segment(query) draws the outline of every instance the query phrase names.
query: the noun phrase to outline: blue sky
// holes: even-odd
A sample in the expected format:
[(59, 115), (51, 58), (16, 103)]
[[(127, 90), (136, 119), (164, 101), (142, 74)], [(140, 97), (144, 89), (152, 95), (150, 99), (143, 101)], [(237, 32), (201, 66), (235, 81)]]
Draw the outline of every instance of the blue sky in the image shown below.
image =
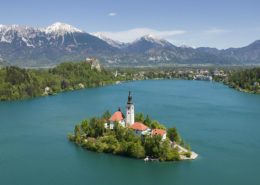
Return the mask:
[(0, 24), (16, 24), (27, 25), (37, 27), (45, 27), (55, 22), (62, 22), (70, 24), (78, 28), (88, 32), (101, 32), (111, 38), (127, 42), (132, 41), (138, 37), (145, 34), (150, 34), (167, 39), (176, 45), (187, 45), (196, 47), (203, 46), (207, 46), (220, 48), (237, 47), (245, 46), (254, 41), (260, 39), (260, 0), (156, 0), (60, 0), (0, 0)]

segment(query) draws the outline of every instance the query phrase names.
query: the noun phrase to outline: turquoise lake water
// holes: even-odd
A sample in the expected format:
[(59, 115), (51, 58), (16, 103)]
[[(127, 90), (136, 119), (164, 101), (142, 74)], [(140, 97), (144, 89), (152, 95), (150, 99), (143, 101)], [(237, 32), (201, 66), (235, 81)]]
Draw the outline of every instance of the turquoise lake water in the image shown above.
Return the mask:
[[(255, 95), (239, 92), (217, 83), (198, 81), (172, 80), (162, 80), (152, 81), (141, 81), (64, 93), (49, 97), (45, 97), (29, 100), (0, 103), (0, 185), (101, 185), (105, 184), (118, 185), (155, 185), (159, 184), (180, 185), (200, 185), (204, 184), (213, 185), (260, 185), (260, 95)], [(75, 124), (81, 120), (91, 116), (98, 115), (108, 109), (113, 113), (120, 105), (124, 111), (129, 89), (132, 91), (136, 111), (148, 113), (153, 118), (158, 120), (168, 126), (176, 126), (183, 137), (199, 155), (198, 159), (194, 161), (159, 163), (147, 163), (143, 161), (105, 154), (99, 154), (82, 149), (69, 142), (66, 137), (67, 133), (73, 130)]]

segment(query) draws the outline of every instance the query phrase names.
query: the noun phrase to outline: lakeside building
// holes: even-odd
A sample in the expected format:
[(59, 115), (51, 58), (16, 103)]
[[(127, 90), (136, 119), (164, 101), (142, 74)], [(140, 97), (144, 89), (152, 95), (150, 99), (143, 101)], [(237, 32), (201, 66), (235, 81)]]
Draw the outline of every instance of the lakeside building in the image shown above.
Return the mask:
[(115, 112), (110, 118), (108, 123), (105, 123), (105, 128), (113, 129), (116, 122), (120, 124), (121, 126), (125, 127), (126, 123), (125, 125), (125, 117), (121, 111), (120, 107), (118, 110), (118, 111)]
[(149, 134), (151, 130), (151, 129), (142, 123), (138, 122), (136, 122), (129, 127), (134, 130), (135, 134), (140, 135), (149, 135)]
[(122, 113), (121, 108), (117, 109), (119, 110), (115, 112), (114, 113), (104, 125), (106, 129), (114, 129), (115, 124), (118, 123), (123, 127), (133, 129), (134, 133), (141, 136), (147, 135), (156, 136), (154, 135), (159, 135), (163, 138), (161, 139), (164, 140), (166, 139), (166, 131), (162, 129), (152, 129), (147, 126), (143, 123), (139, 122), (135, 122), (135, 111), (134, 104), (132, 100), (132, 96), (130, 91), (129, 90), (128, 100), (126, 106), (126, 116)]
[(159, 135), (163, 138), (161, 139), (164, 140), (166, 139), (166, 131), (162, 129), (153, 129), (151, 133), (152, 136), (157, 135)]
[(213, 80), (212, 76), (197, 74), (199, 75), (195, 75), (193, 79), (196, 80), (208, 81), (212, 81)]

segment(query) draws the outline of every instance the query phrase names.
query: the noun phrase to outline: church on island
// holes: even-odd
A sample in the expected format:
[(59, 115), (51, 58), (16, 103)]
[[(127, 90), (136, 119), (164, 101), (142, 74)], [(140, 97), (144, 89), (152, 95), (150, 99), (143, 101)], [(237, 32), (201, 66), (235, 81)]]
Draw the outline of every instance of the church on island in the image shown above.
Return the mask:
[(166, 131), (162, 129), (152, 129), (140, 122), (135, 122), (135, 112), (134, 105), (132, 99), (131, 93), (129, 90), (128, 100), (126, 106), (126, 116), (123, 114), (120, 108), (115, 112), (105, 124), (105, 128), (108, 129), (114, 129), (115, 124), (118, 123), (123, 127), (133, 129), (134, 133), (138, 135), (144, 136), (145, 135), (152, 135), (152, 136), (156, 135), (160, 135), (162, 137), (162, 141), (166, 139)]

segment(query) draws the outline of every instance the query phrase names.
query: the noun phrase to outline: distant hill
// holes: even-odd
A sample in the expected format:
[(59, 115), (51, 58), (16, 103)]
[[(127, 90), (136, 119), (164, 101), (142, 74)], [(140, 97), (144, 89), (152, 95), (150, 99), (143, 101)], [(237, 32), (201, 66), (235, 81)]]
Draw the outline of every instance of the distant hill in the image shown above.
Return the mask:
[(144, 66), (163, 65), (186, 64), (240, 64), (244, 65), (255, 64), (260, 64), (260, 41), (256, 41), (246, 47), (238, 48), (231, 48), (224, 50), (219, 50), (215, 48), (201, 47), (202, 48), (178, 47), (163, 39), (157, 38), (151, 35), (147, 35), (140, 38), (131, 43), (125, 43), (113, 40), (98, 33), (94, 34), (90, 34), (74, 27), (70, 25), (58, 22), (46, 28), (42, 29), (25, 26), (15, 25), (0, 25), (0, 57), (1, 61), (5, 61), (4, 64), (17, 65), (23, 67), (37, 67), (52, 66), (65, 61), (72, 61), (85, 60), (86, 57), (98, 57), (104, 65), (113, 66)]

